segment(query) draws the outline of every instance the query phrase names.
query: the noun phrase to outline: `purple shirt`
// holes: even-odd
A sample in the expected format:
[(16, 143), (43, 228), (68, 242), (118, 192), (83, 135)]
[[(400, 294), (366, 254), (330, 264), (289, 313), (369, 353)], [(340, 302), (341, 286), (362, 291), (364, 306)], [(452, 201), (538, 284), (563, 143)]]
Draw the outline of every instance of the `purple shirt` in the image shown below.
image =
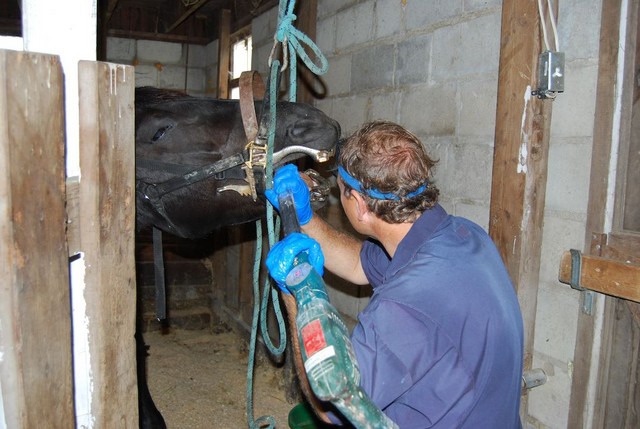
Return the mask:
[(359, 321), (351, 336), (360, 369), (362, 386), (378, 406), (403, 429), (418, 428), (493, 428), (508, 429), (521, 427), (519, 416), (523, 351), (523, 325), (518, 303), (511, 281), (493, 242), (483, 229), (469, 220), (449, 215), (438, 205), (423, 214), (414, 224), (391, 260), (377, 241), (366, 241), (361, 252), (362, 265), (374, 292), (369, 304), (358, 317)]

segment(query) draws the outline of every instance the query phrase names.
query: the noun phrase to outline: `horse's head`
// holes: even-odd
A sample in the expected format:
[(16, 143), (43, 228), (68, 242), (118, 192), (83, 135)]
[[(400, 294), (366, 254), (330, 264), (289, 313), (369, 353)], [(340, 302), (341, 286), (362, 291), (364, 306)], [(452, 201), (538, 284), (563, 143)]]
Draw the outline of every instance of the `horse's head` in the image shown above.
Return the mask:
[[(181, 93), (153, 88), (137, 88), (136, 93), (136, 178), (138, 190), (162, 183), (218, 161), (242, 154), (247, 144), (238, 101), (191, 97)], [(211, 178), (173, 190), (154, 200), (137, 191), (137, 219), (139, 228), (154, 225), (173, 234), (190, 238), (201, 237), (222, 226), (246, 222), (260, 218), (265, 212), (264, 198), (254, 201), (250, 194), (246, 195), (245, 171), (239, 165), (216, 174)], [(299, 103), (277, 102), (274, 159), (276, 167), (303, 155), (298, 151), (289, 154), (289, 147), (300, 146), (309, 149), (329, 151), (334, 148), (340, 134), (339, 124), (314, 107)], [(258, 102), (255, 110), (261, 111)]]

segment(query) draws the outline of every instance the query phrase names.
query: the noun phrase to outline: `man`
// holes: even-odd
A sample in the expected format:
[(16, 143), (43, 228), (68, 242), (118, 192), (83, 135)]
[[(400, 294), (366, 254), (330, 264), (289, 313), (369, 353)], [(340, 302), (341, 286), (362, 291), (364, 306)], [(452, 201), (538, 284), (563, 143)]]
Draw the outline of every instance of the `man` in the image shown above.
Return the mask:
[[(484, 428), (507, 429), (521, 427), (519, 416), (523, 351), (523, 326), (517, 299), (507, 272), (492, 241), (482, 228), (468, 220), (449, 215), (437, 202), (439, 192), (430, 179), (435, 162), (429, 158), (418, 138), (396, 123), (374, 122), (366, 125), (347, 140), (338, 155), (338, 183), (343, 209), (354, 229), (368, 238), (364, 243), (332, 227), (311, 211), (307, 188), (294, 167), (287, 166), (276, 173), (273, 190), (266, 195), (277, 208), (277, 194), (285, 189), (293, 192), (303, 235), (290, 235), (271, 250), (267, 263), (271, 274), (281, 285), (303, 241), (312, 249), (317, 239), (324, 255), (324, 267), (354, 284), (372, 284), (373, 294), (369, 303), (359, 316), (351, 337), (360, 371), (362, 387), (381, 410), (402, 428)], [(321, 256), (310, 257), (321, 269)]]

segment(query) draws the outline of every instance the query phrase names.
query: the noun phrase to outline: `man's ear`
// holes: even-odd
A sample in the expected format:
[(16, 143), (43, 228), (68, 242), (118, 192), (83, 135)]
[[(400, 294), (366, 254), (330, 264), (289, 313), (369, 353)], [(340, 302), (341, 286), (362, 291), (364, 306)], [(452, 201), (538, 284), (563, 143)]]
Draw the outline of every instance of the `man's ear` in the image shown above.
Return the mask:
[(356, 213), (358, 220), (362, 221), (367, 213), (369, 212), (366, 202), (360, 193), (354, 190), (351, 190), (351, 194), (355, 200), (356, 204)]

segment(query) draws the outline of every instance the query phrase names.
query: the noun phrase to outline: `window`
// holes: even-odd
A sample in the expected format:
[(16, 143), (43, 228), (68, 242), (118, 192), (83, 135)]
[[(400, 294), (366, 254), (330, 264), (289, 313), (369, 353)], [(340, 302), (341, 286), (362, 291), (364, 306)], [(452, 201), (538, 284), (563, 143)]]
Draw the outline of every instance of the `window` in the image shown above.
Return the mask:
[(231, 78), (229, 86), (231, 99), (240, 99), (239, 86), (239, 79), (242, 72), (251, 70), (252, 48), (252, 38), (249, 34), (248, 36), (242, 37), (231, 45), (231, 59), (230, 72)]

